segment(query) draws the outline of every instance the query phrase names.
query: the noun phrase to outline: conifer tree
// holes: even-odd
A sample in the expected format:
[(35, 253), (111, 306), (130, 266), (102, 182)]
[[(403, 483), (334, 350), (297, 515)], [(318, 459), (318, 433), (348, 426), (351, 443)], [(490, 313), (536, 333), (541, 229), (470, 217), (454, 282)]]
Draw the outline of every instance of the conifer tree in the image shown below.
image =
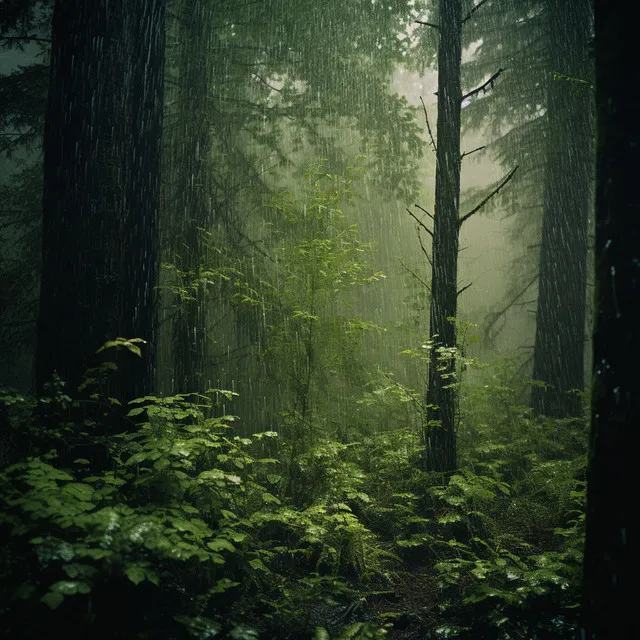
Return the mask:
[[(79, 0), (56, 3), (52, 24), (51, 79), (45, 120), (42, 277), (37, 342), (37, 383), (40, 390), (55, 372), (74, 387), (90, 364), (92, 355), (105, 341), (118, 337), (154, 340), (154, 288), (156, 284), (157, 214), (159, 191), (159, 146), (161, 138), (164, 56), (164, 0), (144, 2), (84, 2)], [(121, 366), (118, 390), (111, 395), (129, 400), (150, 389), (153, 367), (153, 356), (146, 352), (141, 360)]]

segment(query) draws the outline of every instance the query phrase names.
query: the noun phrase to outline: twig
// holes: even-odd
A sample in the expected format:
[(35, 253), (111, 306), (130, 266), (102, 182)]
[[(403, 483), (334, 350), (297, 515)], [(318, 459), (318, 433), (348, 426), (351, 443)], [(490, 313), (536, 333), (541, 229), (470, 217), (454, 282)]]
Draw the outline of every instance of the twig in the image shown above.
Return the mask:
[(489, 335), (494, 329), (500, 319), (505, 316), (509, 309), (518, 304), (518, 300), (522, 297), (538, 279), (539, 275), (537, 271), (535, 274), (519, 293), (518, 293), (500, 310), (487, 315), (487, 320), (490, 316), (484, 331), (485, 337), (488, 341), (492, 341), (494, 339)]
[(405, 263), (401, 260), (399, 260), (404, 269), (407, 271), (423, 285), (429, 292), (431, 295), (431, 290), (429, 286), (426, 282), (410, 269), (407, 267)]
[(421, 210), (424, 213), (432, 220), (434, 220), (434, 216), (425, 209), (419, 205), (417, 204), (414, 205), (414, 206)]
[(463, 292), (472, 286), (473, 282), (471, 282), (463, 287), (459, 290), (457, 292), (456, 296), (460, 296)]
[(267, 82), (262, 76), (257, 73), (254, 72), (253, 75), (257, 80), (269, 88), (277, 92), (282, 92), (282, 89), (279, 89)]
[(486, 148), (486, 144), (482, 146), (478, 147), (467, 152), (463, 152), (461, 155), (461, 160), (466, 156), (468, 156), (474, 153), (482, 150)]
[(488, 87), (493, 88), (494, 83), (497, 79), (505, 70), (504, 68), (499, 68), (499, 70), (495, 73), (486, 81), (481, 85), (468, 93), (463, 95), (461, 101), (466, 100), (475, 95), (481, 92), (486, 92)]
[(422, 96), (420, 96), (420, 100), (422, 104), (424, 112), (427, 127), (434, 153), (438, 152), (437, 151), (436, 145), (429, 121), (426, 106), (423, 100)]
[(471, 18), (476, 11), (481, 8), (481, 6), (485, 4), (488, 0), (480, 0), (480, 2), (474, 6), (473, 7), (462, 20), (462, 24), (464, 24), (471, 19)]
[(419, 229), (417, 229), (417, 233), (421, 249), (432, 269), (433, 269), (433, 264), (432, 260), (423, 244), (421, 234), (420, 236)]
[(439, 25), (432, 23), (429, 22), (416, 20), (415, 23), (426, 26), (428, 26), (437, 30), (441, 29), (440, 28)]
[(406, 209), (409, 214), (418, 224), (421, 228), (423, 228), (433, 239), (433, 232), (414, 214), (407, 208)]
[(475, 207), (469, 212), (459, 219), (458, 226), (462, 226), (463, 223), (473, 215), (479, 211), (489, 200), (499, 193), (499, 192), (513, 177), (519, 166), (517, 165), (494, 190)]

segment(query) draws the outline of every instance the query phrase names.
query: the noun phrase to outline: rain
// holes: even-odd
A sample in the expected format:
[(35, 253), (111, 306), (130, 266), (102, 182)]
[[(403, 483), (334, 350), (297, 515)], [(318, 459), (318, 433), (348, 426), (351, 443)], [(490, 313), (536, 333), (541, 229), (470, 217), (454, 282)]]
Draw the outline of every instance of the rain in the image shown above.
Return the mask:
[(630, 639), (640, 637), (633, 595), (638, 556), (636, 455), (640, 414), (640, 266), (638, 71), (620, 72), (633, 55), (635, 9), (600, 0), (0, 0), (0, 613), (5, 638), (40, 638), (53, 633), (74, 639), (435, 640)]

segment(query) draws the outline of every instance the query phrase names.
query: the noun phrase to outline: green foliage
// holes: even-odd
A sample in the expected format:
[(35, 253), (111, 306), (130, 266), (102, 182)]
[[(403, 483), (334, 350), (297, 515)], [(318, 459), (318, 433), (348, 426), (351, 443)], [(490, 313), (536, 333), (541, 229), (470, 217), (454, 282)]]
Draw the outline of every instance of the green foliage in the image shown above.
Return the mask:
[[(101, 598), (106, 589), (112, 597), (143, 589), (138, 598), (171, 602), (166, 612), (149, 609), (144, 618), (152, 625), (168, 625), (165, 637), (179, 637), (181, 627), (193, 637), (257, 637), (255, 628), (241, 621), (255, 617), (255, 607), (272, 610), (262, 614), (262, 625), (277, 627), (289, 618), (299, 621), (301, 603), (344, 596), (350, 592), (345, 579), (369, 580), (382, 565), (373, 534), (361, 523), (349, 504), (367, 504), (368, 497), (360, 488), (353, 464), (340, 458), (347, 446), (329, 442), (318, 446), (297, 461), (300, 472), (310, 479), (323, 473), (327, 476), (312, 505), (298, 510), (283, 502), (281, 458), (263, 454), (278, 447), (278, 435), (271, 430), (246, 438), (232, 432), (233, 416), (210, 414), (236, 394), (214, 389), (205, 394), (180, 394), (168, 397), (148, 396), (130, 402), (126, 416), (132, 428), (107, 438), (109, 465), (101, 471), (80, 456), (66, 464), (55, 450), (10, 465), (0, 477), (3, 507), (0, 528), (14, 540), (24, 541), (18, 556), (2, 565), (2, 585), (18, 580), (18, 587), (9, 598), (6, 611), (18, 613), (39, 604), (52, 612), (42, 618), (45, 624), (55, 623), (58, 610), (64, 616)], [(81, 624), (100, 625), (106, 638), (110, 623), (100, 607)], [(373, 627), (363, 624), (346, 630), (346, 637), (375, 637)], [(89, 424), (69, 426), (70, 431), (102, 432), (92, 419)], [(105, 344), (105, 349), (135, 347), (135, 341), (118, 340)], [(38, 634), (38, 620), (25, 626), (24, 635)], [(261, 598), (245, 598), (254, 585), (261, 585)], [(134, 624), (126, 637), (139, 637)], [(342, 470), (332, 475), (333, 462)], [(62, 389), (61, 380), (53, 383), (54, 389)], [(77, 404), (64, 396), (65, 406)], [(88, 389), (98, 384), (93, 376)]]
[[(322, 162), (306, 171), (303, 195), (283, 191), (274, 196), (269, 205), (272, 252), (278, 266), (269, 287), (262, 287), (262, 295), (269, 325), (262, 354), (280, 396), (289, 399), (283, 431), (291, 443), (313, 442), (313, 433), (331, 434), (344, 427), (344, 416), (334, 415), (337, 396), (347, 397), (366, 381), (360, 352), (361, 341), (366, 334), (384, 330), (374, 324), (352, 314), (346, 294), (353, 295), (355, 288), (371, 284), (384, 277), (382, 273), (371, 270), (366, 263), (371, 246), (359, 240), (357, 226), (349, 223), (343, 210), (354, 198), (352, 185), (362, 172), (349, 169), (344, 177), (328, 173)], [(322, 427), (316, 423), (322, 412)]]
[[(38, 635), (42, 629), (68, 622), (98, 630), (95, 637), (113, 637), (109, 611), (119, 606), (128, 623), (125, 637), (200, 638), (385, 638), (391, 629), (412, 629), (442, 637), (525, 638), (542, 629), (552, 637), (570, 638), (579, 587), (584, 530), (583, 434), (576, 434), (574, 422), (536, 419), (516, 402), (519, 390), (510, 384), (511, 366), (485, 366), (465, 356), (466, 372), (460, 379), (460, 471), (445, 479), (421, 471), (422, 406), (416, 394), (385, 373), (370, 374), (356, 404), (361, 440), (340, 441), (309, 430), (287, 440), (271, 430), (245, 437), (236, 432), (234, 417), (223, 411), (236, 394), (215, 388), (201, 394), (151, 395), (131, 401), (125, 411), (104, 393), (114, 369), (108, 360), (89, 371), (81, 399), (69, 398), (62, 380), (54, 379), (40, 408), (47, 412), (49, 426), (40, 429), (31, 412), (35, 404), (7, 391), (2, 397), (14, 412), (14, 425), (24, 426), (35, 444), (33, 454), (9, 466), (0, 477), (3, 504), (0, 526), (11, 553), (0, 564), (0, 585), (5, 591), (9, 629), (16, 629), (25, 612), (36, 607), (41, 616), (29, 618), (24, 634)], [(137, 347), (137, 341), (119, 339), (106, 343), (102, 355)], [(128, 427), (114, 432), (107, 425), (117, 413)], [(106, 463), (96, 464), (95, 448), (107, 450)], [(364, 429), (377, 418), (386, 430)], [(43, 448), (58, 437), (61, 450)], [(438, 611), (426, 620), (420, 611)]]

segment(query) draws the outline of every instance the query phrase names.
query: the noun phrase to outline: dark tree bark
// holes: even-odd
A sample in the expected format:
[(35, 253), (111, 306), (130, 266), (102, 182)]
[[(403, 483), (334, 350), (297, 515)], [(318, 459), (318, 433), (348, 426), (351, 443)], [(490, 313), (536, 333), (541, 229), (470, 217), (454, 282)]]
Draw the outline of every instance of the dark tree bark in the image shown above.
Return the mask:
[(461, 164), (460, 145), (461, 110), (462, 93), (461, 89), (462, 13), (461, 0), (440, 0), (438, 67), (438, 105), (435, 204), (434, 218), (430, 320), (430, 338), (433, 344), (429, 369), (428, 389), (426, 394), (427, 422), (425, 433), (426, 466), (428, 470), (446, 472), (456, 470), (455, 398), (455, 357), (442, 357), (443, 350), (453, 350), (456, 346), (456, 328), (453, 320), (457, 313), (457, 267), (459, 235), (460, 168)]
[[(586, 294), (586, 265), (588, 249), (588, 229), (592, 198), (591, 194), (593, 131), (593, 101), (591, 89), (578, 81), (589, 81), (592, 75), (588, 52), (593, 0), (547, 0), (550, 64), (548, 76), (546, 162), (543, 201), (544, 212), (540, 256), (539, 288), (536, 319), (533, 378), (545, 383), (545, 387), (535, 386), (532, 391), (531, 406), (535, 413), (561, 418), (583, 416), (582, 399), (574, 390), (584, 390), (584, 361)], [(567, 76), (554, 78), (554, 73)]]
[[(56, 3), (52, 29), (51, 76), (44, 137), (43, 260), (37, 348), (37, 385), (40, 390), (55, 371), (73, 387), (79, 382), (94, 353), (103, 342), (116, 337), (154, 339), (154, 287), (156, 283), (157, 216), (159, 193), (159, 165), (163, 96), (165, 0), (114, 1), (100, 0), (71, 0)], [(139, 360), (122, 355), (116, 395), (128, 400), (150, 389), (153, 367), (152, 348)]]
[(631, 640), (640, 637), (640, 619), (637, 606), (640, 528), (637, 523), (637, 502), (640, 485), (638, 473), (638, 452), (640, 448), (640, 219), (640, 191), (637, 184), (640, 171), (640, 66), (628, 62), (637, 60), (637, 26), (640, 13), (635, 3), (595, 0), (597, 149), (596, 158), (596, 277), (594, 348), (594, 381), (592, 393), (591, 436), (588, 482), (582, 638)]

